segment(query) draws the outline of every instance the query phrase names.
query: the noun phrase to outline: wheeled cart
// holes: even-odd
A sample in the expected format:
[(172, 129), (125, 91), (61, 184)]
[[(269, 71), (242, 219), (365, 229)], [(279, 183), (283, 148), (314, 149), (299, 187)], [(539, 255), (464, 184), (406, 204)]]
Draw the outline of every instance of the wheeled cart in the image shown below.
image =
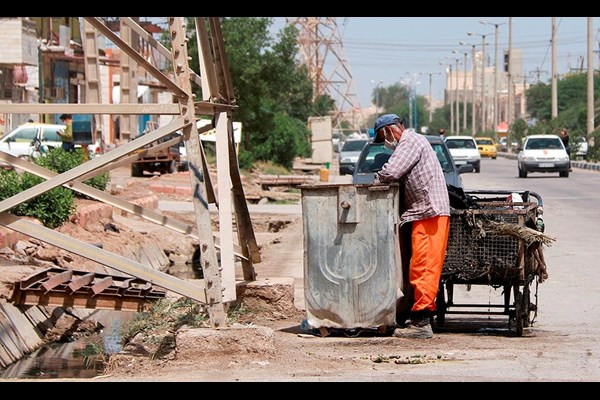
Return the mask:
[[(537, 314), (537, 294), (538, 284), (544, 281), (548, 276), (542, 248), (554, 240), (544, 234), (542, 199), (537, 193), (526, 191), (496, 190), (487, 191), (464, 191), (469, 201), (468, 209), (451, 209), (450, 230), (445, 260), (442, 272), (437, 300), (436, 323), (438, 327), (444, 326), (448, 314), (508, 315), (508, 328), (518, 336), (522, 336), (523, 328), (532, 324)], [(482, 303), (456, 303), (454, 299), (454, 287), (461, 284), (468, 285), (487, 285), (496, 289), (503, 288), (503, 302), (498, 304)]]

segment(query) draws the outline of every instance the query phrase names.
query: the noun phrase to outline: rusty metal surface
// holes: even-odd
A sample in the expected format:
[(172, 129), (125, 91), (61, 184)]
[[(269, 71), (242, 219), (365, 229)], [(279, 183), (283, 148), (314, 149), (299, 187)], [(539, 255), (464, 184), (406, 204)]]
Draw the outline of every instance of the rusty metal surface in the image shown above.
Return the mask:
[(135, 278), (110, 275), (86, 271), (67, 270), (60, 268), (49, 268), (24, 278), (16, 287), (13, 296), (13, 302), (17, 305), (41, 305), (46, 306), (69, 307), (131, 311), (142, 311), (148, 307), (151, 302), (166, 297), (166, 291), (155, 289), (150, 282)]
[(398, 238), (395, 228), (398, 222), (398, 186), (382, 186), (386, 190), (369, 190), (367, 186), (344, 185), (302, 186), (302, 201), (304, 232), (304, 288), (308, 324), (315, 328), (371, 328), (395, 325), (397, 297), (402, 297), (402, 274), (399, 265), (400, 256)]

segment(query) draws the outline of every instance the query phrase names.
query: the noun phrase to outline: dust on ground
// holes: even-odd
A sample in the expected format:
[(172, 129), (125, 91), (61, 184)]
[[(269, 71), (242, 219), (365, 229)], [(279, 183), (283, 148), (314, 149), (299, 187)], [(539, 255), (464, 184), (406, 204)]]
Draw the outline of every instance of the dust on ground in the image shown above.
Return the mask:
[[(105, 375), (95, 377), (95, 381), (400, 381), (544, 380), (544, 376), (531, 376), (521, 367), (523, 356), (534, 358), (552, 351), (552, 341), (545, 332), (530, 329), (516, 341), (505, 329), (505, 317), (497, 323), (475, 319), (448, 319), (443, 329), (437, 328), (433, 339), (426, 340), (394, 338), (390, 333), (365, 330), (354, 332), (307, 332), (300, 329), (307, 312), (295, 306), (283, 312), (274, 306), (239, 313), (228, 327), (218, 329), (182, 327), (165, 335), (172, 342), (164, 352), (151, 354), (129, 351), (109, 357)], [(290, 251), (302, 251), (302, 219), (297, 216), (252, 216), (253, 226), (263, 261), (255, 266), (259, 279), (272, 279), (288, 276), (282, 261)], [(107, 250), (118, 252), (128, 243), (142, 243), (150, 238), (159, 238), (170, 251), (183, 251), (194, 243), (171, 231), (167, 234), (159, 227), (150, 228), (143, 233), (130, 227), (140, 222), (138, 217), (125, 215), (110, 221), (118, 231), (108, 230), (101, 224), (91, 231), (84, 230), (73, 224), (67, 224), (62, 230), (80, 240), (101, 242)], [(150, 184), (179, 181), (184, 185), (189, 183), (189, 177), (184, 174), (173, 174), (169, 176), (145, 178), (126, 178), (120, 195), (126, 199), (148, 194)], [(55, 249), (53, 254), (45, 254), (48, 262), (69, 265), (74, 262), (84, 264), (86, 260), (75, 260), (69, 255)], [(194, 215), (171, 214), (175, 217), (193, 224)], [(249, 183), (243, 186), (248, 192), (261, 190)], [(498, 328), (482, 331), (481, 323)], [(159, 195), (172, 200), (174, 195)], [(286, 301), (293, 304), (288, 292)]]

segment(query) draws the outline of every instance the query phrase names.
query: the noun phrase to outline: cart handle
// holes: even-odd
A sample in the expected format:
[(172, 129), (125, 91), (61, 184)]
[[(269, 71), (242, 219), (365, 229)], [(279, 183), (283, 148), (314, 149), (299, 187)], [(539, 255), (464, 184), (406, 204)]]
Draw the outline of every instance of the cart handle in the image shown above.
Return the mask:
[(513, 193), (518, 193), (522, 196), (525, 201), (529, 201), (528, 196), (530, 195), (536, 198), (538, 206), (543, 206), (542, 197), (538, 193), (530, 191), (522, 190), (464, 190), (465, 193), (469, 195), (500, 195), (507, 196)]

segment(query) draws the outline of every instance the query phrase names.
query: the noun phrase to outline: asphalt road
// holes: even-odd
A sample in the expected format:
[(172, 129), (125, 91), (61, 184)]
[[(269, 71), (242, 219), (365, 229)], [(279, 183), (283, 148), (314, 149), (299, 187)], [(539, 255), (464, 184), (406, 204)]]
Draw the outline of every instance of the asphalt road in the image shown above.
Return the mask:
[[(501, 329), (496, 329), (484, 318), (448, 317), (451, 326), (454, 318), (490, 325), (491, 329), (487, 328), (453, 332), (449, 329), (436, 335), (434, 341), (422, 344), (397, 342), (397, 353), (413, 354), (420, 351), (429, 354), (444, 354), (453, 357), (454, 362), (436, 362), (405, 368), (382, 364), (370, 369), (336, 371), (336, 380), (359, 380), (447, 381), (600, 381), (600, 297), (597, 292), (600, 281), (600, 269), (598, 265), (597, 239), (600, 235), (600, 171), (575, 167), (568, 178), (560, 178), (557, 173), (530, 173), (527, 178), (519, 178), (515, 159), (500, 157), (495, 160), (483, 159), (480, 173), (467, 173), (462, 176), (466, 190), (530, 190), (542, 197), (544, 211), (545, 233), (556, 240), (543, 250), (549, 276), (547, 280), (532, 287), (533, 299), (539, 308), (533, 325), (524, 329), (522, 337), (507, 336)], [(281, 240), (285, 243), (296, 243), (289, 246), (289, 254), (274, 261), (273, 273), (294, 277), (297, 284), (302, 285), (303, 267), (300, 242), (301, 229), (295, 229), (293, 241)], [(455, 292), (456, 298), (487, 305), (503, 296), (502, 289), (484, 285), (457, 285)], [(363, 343), (341, 339), (335, 355), (341, 359), (345, 349), (351, 352), (351, 343)], [(272, 371), (271, 380), (284, 379)], [(314, 380), (313, 375), (308, 374), (305, 380)], [(383, 342), (366, 340), (371, 345)], [(294, 380), (300, 379), (301, 375), (294, 374)], [(297, 286), (296, 291), (302, 295), (302, 289)], [(158, 207), (171, 206), (168, 202)], [(320, 340), (311, 342), (314, 347)], [(253, 376), (246, 379), (260, 379)]]

